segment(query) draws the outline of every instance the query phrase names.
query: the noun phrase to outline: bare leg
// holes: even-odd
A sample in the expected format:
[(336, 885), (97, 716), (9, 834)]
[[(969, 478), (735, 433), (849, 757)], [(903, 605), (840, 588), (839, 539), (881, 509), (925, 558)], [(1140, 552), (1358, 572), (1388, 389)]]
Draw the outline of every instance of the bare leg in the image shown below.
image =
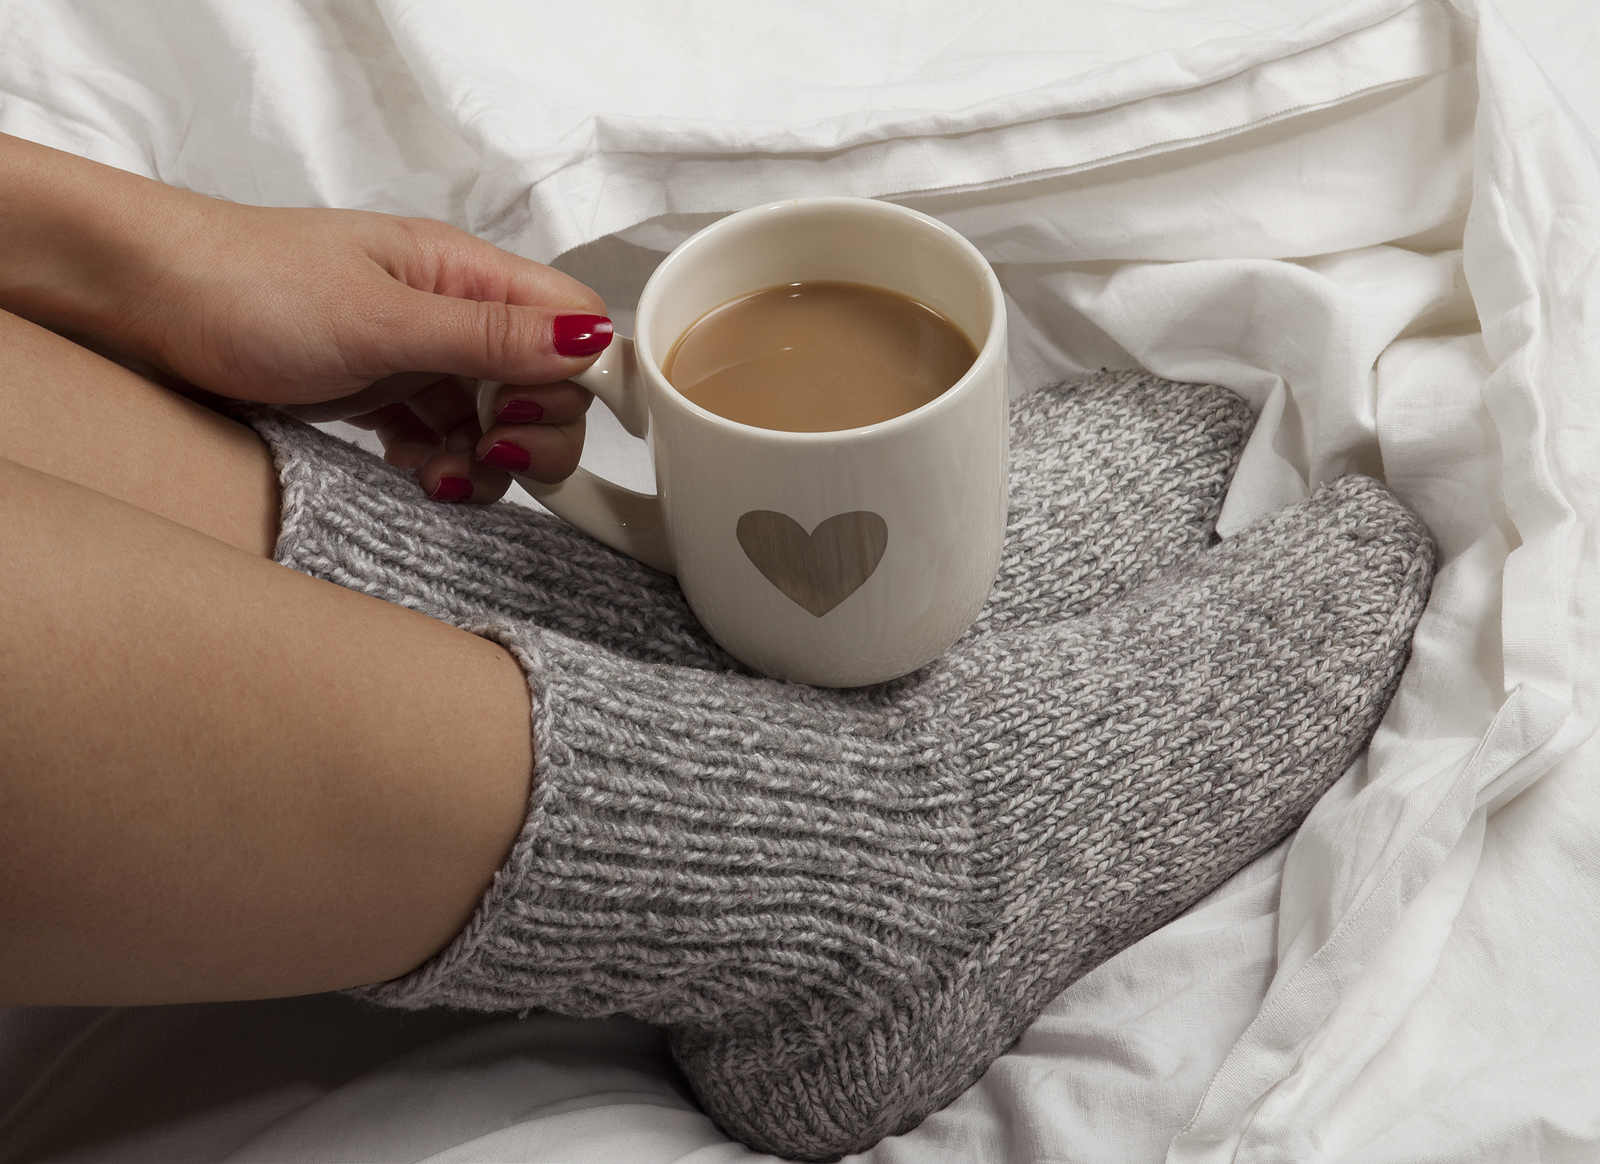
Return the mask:
[(82, 484), (188, 526), (234, 546), (264, 556), (269, 555), (277, 532), (277, 484), (266, 449), (248, 428), (163, 388), (37, 325), (0, 310), (0, 410), (7, 420), (0, 428), (0, 457)]
[(524, 819), (530, 769), (527, 692), (518, 668), (500, 647), (425, 617), (289, 571), (260, 557), (270, 546), (276, 493), (263, 449), (251, 434), (31, 325), (0, 318), (0, 350), (7, 365), (0, 467), (0, 966), (0, 1005), (187, 1002), (304, 993), (384, 979), (408, 971), (445, 944), (467, 920)]

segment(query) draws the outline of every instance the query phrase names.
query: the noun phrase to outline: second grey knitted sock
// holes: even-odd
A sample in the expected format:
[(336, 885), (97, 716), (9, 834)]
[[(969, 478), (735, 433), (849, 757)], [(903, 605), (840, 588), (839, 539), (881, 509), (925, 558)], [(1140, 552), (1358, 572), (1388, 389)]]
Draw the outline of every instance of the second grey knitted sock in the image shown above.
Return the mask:
[(505, 643), (526, 669), (535, 708), (535, 798), (523, 833), (468, 930), (414, 975), (364, 991), (389, 1006), (541, 1007), (581, 1016), (625, 1012), (672, 1027), (676, 1055), (707, 1110), (735, 1137), (783, 1156), (827, 1160), (913, 1126), (973, 1082), (1057, 992), (1091, 967), (1170, 919), (1288, 832), (1367, 742), (1398, 679), (1431, 582), (1432, 546), (1422, 528), (1374, 481), (1349, 478), (1086, 616), (971, 637), (915, 676), (868, 690), (824, 691), (687, 667), (651, 665), (596, 645), (504, 620), (477, 628)]

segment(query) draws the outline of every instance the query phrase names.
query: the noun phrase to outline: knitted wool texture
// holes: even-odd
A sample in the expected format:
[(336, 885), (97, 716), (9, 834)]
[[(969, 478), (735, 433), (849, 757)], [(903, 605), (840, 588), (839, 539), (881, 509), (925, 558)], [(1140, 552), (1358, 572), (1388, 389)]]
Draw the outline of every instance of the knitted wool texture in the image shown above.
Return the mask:
[[(721, 670), (743, 669), (702, 631), (673, 579), (609, 549), (550, 516), (523, 506), (447, 506), (425, 500), (409, 477), (359, 449), (265, 408), (240, 413), (269, 442), (282, 485), (282, 525), (276, 559), (303, 572), (463, 625), (489, 617), (525, 620), (639, 659)], [(1004, 554), (995, 587), (973, 630), (1081, 613), (1213, 540), (1215, 521), (1253, 415), (1237, 395), (1216, 386), (1176, 384), (1139, 372), (1118, 372), (1032, 394), (1012, 407), (1010, 504)]]
[[(1434, 549), (1423, 528), (1373, 480), (1350, 477), (1088, 617), (998, 635), (962, 646), (888, 696), (910, 721), (948, 734), (928, 772), (950, 780), (967, 796), (961, 829), (947, 831), (948, 852), (961, 854), (970, 946), (944, 963), (924, 962), (901, 978), (841, 960), (833, 990), (814, 983), (675, 1027), (672, 1049), (709, 1113), (730, 1133), (763, 1150), (799, 1159), (830, 1160), (911, 1128), (969, 1087), (1058, 993), (1094, 966), (1175, 917), (1293, 829), (1367, 744), (1399, 680), (1431, 583)], [(864, 773), (840, 774), (859, 796)]]
[[(547, 631), (511, 614), (500, 592), (456, 596), (462, 564), (435, 555), (425, 533), (397, 567), (398, 534), (361, 529), (358, 474), (302, 496), (286, 471), (283, 561), (336, 566), (364, 589), (467, 621), (506, 644), (525, 669), (534, 699), (535, 793), (527, 825), (468, 930), (420, 971), (365, 993), (394, 1006), (547, 1007), (574, 1015), (625, 1012), (672, 1026), (675, 1053), (708, 1111), (731, 1133), (764, 1151), (826, 1160), (909, 1128), (968, 1087), (1070, 981), (1185, 908), (1290, 830), (1367, 742), (1398, 679), (1431, 580), (1432, 548), (1423, 529), (1375, 482), (1350, 478), (1212, 550), (1202, 552), (1233, 456), (1229, 451), (1209, 499), (1162, 531), (1188, 543), (1145, 568), (1149, 545), (1130, 527), (1128, 555), (1103, 551), (1055, 605), (1044, 579), (1067, 544), (1072, 532), (1038, 555), (1007, 551), (1008, 582), (983, 627), (915, 676), (862, 691), (821, 691), (730, 672), (646, 570), (592, 596), (567, 594), (566, 614), (589, 600), (588, 636)], [(1097, 504), (1078, 485), (1020, 513), (1054, 538), (1062, 511), (1103, 513), (1098, 530), (1122, 530), (1115, 495)], [(663, 619), (652, 647), (643, 611)]]

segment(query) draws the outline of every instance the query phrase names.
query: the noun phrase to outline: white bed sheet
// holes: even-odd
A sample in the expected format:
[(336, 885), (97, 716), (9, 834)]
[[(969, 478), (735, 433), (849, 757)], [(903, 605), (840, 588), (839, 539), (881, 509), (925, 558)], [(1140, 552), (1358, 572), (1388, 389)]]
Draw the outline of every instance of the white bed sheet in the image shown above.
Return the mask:
[[(1566, 102), (1489, 0), (1185, 0), (1156, 7), (1100, 2), (887, 5), (589, 4), (581, 7), (404, 0), (352, 3), (0, 2), (0, 129), (243, 202), (357, 206), (438, 216), (593, 281), (620, 319), (660, 253), (715, 215), (766, 199), (842, 191), (904, 200), (961, 228), (995, 263), (1010, 298), (1019, 389), (1109, 365), (1224, 383), (1261, 413), (1223, 516), (1228, 532), (1346, 471), (1379, 473), (1436, 533), (1445, 562), (1403, 686), (1368, 755), (1323, 801), (1293, 841), (1201, 908), (1075, 984), (956, 1105), (868, 1154), (874, 1164), (964, 1160), (1097, 1161), (1592, 1159), (1600, 1154), (1600, 1032), (1596, 836), (1596, 464), (1594, 385), (1600, 384), (1600, 84), (1590, 71), (1600, 15), (1572, 0), (1514, 14), (1576, 105)], [(624, 1037), (610, 1066), (585, 1060), (574, 1024), (530, 1023), (474, 1031), (348, 1085), (268, 1091), (243, 1108), (141, 1134), (147, 1159), (752, 1160), (718, 1134)], [(649, 471), (639, 451), (601, 429), (586, 460), (642, 483)], [(134, 1159), (131, 1140), (75, 1158)]]

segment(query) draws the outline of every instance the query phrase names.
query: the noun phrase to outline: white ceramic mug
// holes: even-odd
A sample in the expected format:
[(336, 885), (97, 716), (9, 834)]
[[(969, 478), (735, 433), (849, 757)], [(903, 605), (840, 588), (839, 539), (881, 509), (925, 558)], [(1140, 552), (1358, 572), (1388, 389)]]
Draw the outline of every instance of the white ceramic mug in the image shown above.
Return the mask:
[[(518, 475), (517, 480), (548, 509), (605, 544), (677, 577), (689, 604), (708, 632), (734, 656), (770, 676), (822, 686), (860, 686), (904, 675), (939, 656), (968, 628), (986, 599), (998, 570), (1007, 510), (1008, 436), (1007, 343), (1003, 295), (993, 271), (971, 243), (935, 219), (892, 204), (855, 198), (811, 198), (752, 208), (718, 221), (687, 240), (663, 261), (641, 292), (634, 340), (618, 336), (590, 369), (574, 379), (610, 408), (629, 432), (651, 443), (658, 493), (640, 495), (581, 469), (554, 487)], [(873, 284), (924, 302), (963, 329), (980, 353), (964, 377), (935, 400), (880, 424), (832, 432), (778, 431), (736, 423), (687, 401), (664, 378), (659, 365), (679, 336), (709, 310), (751, 291), (808, 279)], [(480, 386), (480, 414), (487, 428), (495, 383)]]

